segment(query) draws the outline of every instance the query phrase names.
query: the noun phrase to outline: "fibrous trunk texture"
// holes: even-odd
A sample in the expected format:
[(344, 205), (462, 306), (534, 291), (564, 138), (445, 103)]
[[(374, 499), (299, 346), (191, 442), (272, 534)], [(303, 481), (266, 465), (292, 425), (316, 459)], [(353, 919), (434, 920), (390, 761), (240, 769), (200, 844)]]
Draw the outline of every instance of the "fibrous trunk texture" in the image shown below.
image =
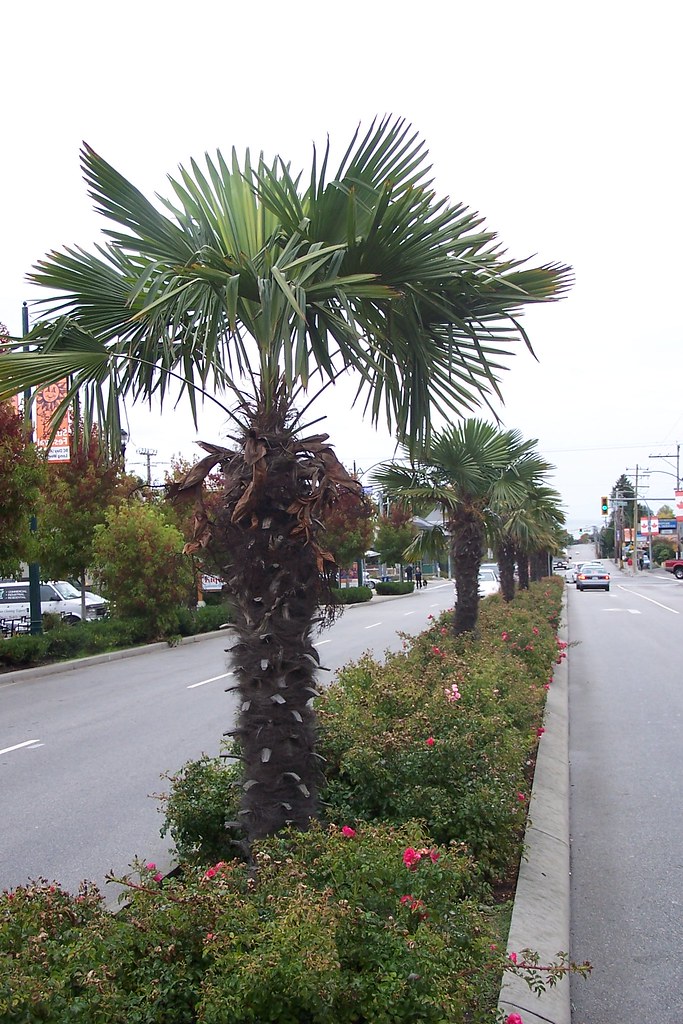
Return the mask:
[(529, 589), (529, 561), (528, 554), (524, 551), (518, 548), (516, 552), (516, 557), (518, 572), (519, 589), (524, 590)]
[(481, 515), (476, 509), (464, 509), (450, 522), (449, 530), (452, 540), (452, 553), (456, 590), (456, 601), (453, 624), (453, 632), (456, 636), (461, 634), (475, 631), (477, 626), (479, 603), (479, 586), (478, 575), (481, 564), (483, 546), (484, 530)]
[(504, 542), (496, 548), (496, 556), (499, 569), (502, 597), (506, 602), (510, 602), (514, 599), (515, 587), (514, 573), (515, 563), (515, 554), (514, 545), (508, 542)]
[[(223, 576), (236, 613), (231, 626), (234, 642), (229, 649), (240, 700), (234, 747), (244, 764), (240, 816), (247, 843), (291, 825), (304, 830), (317, 812), (321, 768), (315, 751), (316, 725), (312, 703), (319, 660), (312, 638), (323, 608), (329, 609), (329, 573), (335, 568), (331, 555), (321, 548), (319, 516), (343, 488), (360, 492), (360, 485), (346, 473), (322, 435), (300, 439), (288, 427), (289, 410), (285, 401), (275, 408), (251, 410), (248, 425), (232, 451), (204, 445), (212, 454), (202, 462), (206, 471), (219, 463), (225, 476), (225, 501), (211, 523), (200, 506), (196, 514), (195, 540), (186, 550), (205, 550), (217, 572)], [(197, 492), (191, 471), (177, 490)]]

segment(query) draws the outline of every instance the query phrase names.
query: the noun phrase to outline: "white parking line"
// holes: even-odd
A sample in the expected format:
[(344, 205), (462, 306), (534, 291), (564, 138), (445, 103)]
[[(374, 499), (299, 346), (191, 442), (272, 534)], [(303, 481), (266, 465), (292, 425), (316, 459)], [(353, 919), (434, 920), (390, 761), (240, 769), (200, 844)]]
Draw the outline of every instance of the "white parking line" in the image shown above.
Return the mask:
[(187, 686), (188, 689), (196, 688), (218, 680), (223, 679), (234, 674), (231, 672), (227, 672), (222, 674)]
[(634, 596), (638, 597), (674, 614), (681, 614), (676, 610), (671, 608), (655, 600), (621, 585), (618, 585), (620, 589), (626, 591)]
[(32, 739), (0, 750), (0, 755), (11, 752), (12, 751), (31, 746), (42, 745), (38, 739)]

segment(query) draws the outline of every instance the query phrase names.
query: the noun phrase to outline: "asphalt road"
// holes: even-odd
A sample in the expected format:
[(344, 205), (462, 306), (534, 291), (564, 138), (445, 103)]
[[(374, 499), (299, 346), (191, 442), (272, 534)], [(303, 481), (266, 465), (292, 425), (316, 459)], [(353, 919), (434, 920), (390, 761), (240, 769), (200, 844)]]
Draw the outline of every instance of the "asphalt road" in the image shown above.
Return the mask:
[[(224, 692), (231, 682), (224, 651), (229, 642), (229, 633), (175, 648), (159, 648), (139, 656), (28, 679), (0, 680), (0, 784), (3, 798), (0, 820), (0, 888), (10, 888), (42, 876), (75, 891), (83, 878), (104, 886), (106, 873), (124, 874), (134, 857), (153, 861), (164, 871), (172, 864), (168, 840), (159, 836), (162, 819), (152, 795), (164, 789), (163, 773), (177, 770), (186, 760), (219, 753), (222, 734), (232, 726), (236, 705), (236, 695)], [(428, 617), (453, 604), (453, 585), (446, 580), (433, 582), (412, 595), (350, 607), (334, 626), (320, 635), (317, 644), (326, 671), (319, 678), (323, 684), (332, 678), (336, 669), (368, 650), (378, 653), (401, 648), (400, 632), (417, 633), (427, 626)], [(120, 889), (110, 885), (104, 892), (113, 903)]]
[(568, 598), (569, 656), (571, 888), (571, 955), (575, 961), (591, 960), (594, 970), (589, 980), (571, 979), (572, 1024), (610, 1024), (627, 1020), (673, 1024), (683, 1022), (683, 995), (680, 966), (683, 959), (683, 797), (681, 783), (681, 754), (683, 750), (683, 678), (680, 665), (683, 646), (683, 584), (664, 572), (640, 573), (636, 578), (613, 567), (611, 592), (578, 592), (570, 585)]

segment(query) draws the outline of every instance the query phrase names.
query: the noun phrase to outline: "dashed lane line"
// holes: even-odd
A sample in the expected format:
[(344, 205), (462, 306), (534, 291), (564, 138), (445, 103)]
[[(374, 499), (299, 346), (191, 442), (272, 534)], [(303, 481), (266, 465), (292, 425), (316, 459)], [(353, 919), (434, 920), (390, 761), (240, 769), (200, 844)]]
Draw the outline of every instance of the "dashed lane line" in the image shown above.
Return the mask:
[(678, 615), (680, 612), (655, 600), (635, 591), (629, 589), (621, 585), (618, 585), (621, 590), (627, 592), (631, 595), (636, 596), (674, 614)]
[(0, 749), (0, 756), (10, 752), (23, 748), (29, 747), (33, 747), (38, 745), (42, 745), (38, 739), (31, 739), (12, 746), (6, 748)]
[(196, 688), (218, 680), (223, 679), (234, 674), (231, 672), (227, 672), (220, 675), (203, 680), (193, 684), (188, 685), (187, 688), (190, 689)]

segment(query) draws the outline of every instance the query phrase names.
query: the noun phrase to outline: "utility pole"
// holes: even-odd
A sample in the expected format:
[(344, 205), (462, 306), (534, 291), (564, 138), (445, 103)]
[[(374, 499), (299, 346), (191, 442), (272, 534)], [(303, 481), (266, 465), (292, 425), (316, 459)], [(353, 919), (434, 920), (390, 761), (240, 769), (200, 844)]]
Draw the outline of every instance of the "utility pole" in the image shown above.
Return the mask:
[[(668, 454), (650, 455), (649, 458), (658, 458), (671, 459), (675, 458), (676, 462), (676, 491), (680, 491), (680, 443), (676, 443), (676, 455)], [(681, 559), (681, 531), (680, 526), (677, 522), (677, 558)]]
[(145, 456), (147, 464), (147, 484), (150, 488), (152, 484), (151, 475), (151, 459), (159, 453), (155, 450), (144, 448), (138, 448), (137, 450), (138, 454)]
[[(635, 469), (627, 468), (626, 472), (635, 472), (634, 502), (633, 515), (632, 575), (637, 575), (638, 567), (638, 551), (637, 547), (638, 525), (638, 495), (639, 473), (643, 475), (649, 474), (649, 468), (640, 468), (637, 464)], [(648, 515), (648, 534), (651, 538), (650, 519)]]

